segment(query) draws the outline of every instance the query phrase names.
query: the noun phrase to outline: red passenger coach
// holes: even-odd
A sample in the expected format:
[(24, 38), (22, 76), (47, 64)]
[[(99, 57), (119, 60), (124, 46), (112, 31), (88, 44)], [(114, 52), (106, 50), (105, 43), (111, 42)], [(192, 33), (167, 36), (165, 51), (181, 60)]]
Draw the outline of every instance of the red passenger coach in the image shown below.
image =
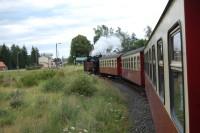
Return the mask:
[(170, 0), (167, 5), (152, 34), (150, 38), (144, 51), (145, 57), (145, 88), (147, 96), (149, 101), (152, 114), (156, 130), (157, 133), (195, 133), (200, 132), (199, 124), (200, 116), (200, 94), (199, 83), (200, 67), (198, 59), (199, 55), (199, 51), (200, 45), (198, 45), (199, 41), (200, 29), (199, 23), (200, 24), (200, 0)]
[(144, 86), (145, 83), (144, 78), (144, 52), (143, 54), (144, 47), (141, 48), (127, 52), (128, 53), (123, 54), (121, 58), (122, 58), (122, 75), (121, 75), (123, 78), (128, 80), (140, 86)]
[(114, 55), (104, 56), (99, 59), (100, 72), (101, 74), (105, 74), (113, 76), (120, 76), (121, 74), (121, 54), (118, 54)]

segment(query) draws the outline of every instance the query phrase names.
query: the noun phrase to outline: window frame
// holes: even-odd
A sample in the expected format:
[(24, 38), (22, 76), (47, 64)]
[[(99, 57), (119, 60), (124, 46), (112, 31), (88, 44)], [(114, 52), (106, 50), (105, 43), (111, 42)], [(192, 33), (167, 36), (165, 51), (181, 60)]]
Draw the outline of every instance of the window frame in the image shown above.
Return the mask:
[[(185, 91), (184, 93), (185, 88), (184, 83), (185, 85), (184, 80), (184, 69), (185, 71), (184, 67), (183, 50), (183, 37), (181, 23), (182, 22), (178, 21), (168, 30), (168, 65), (169, 81), (170, 98), (170, 109), (172, 118), (175, 123), (175, 124), (180, 132), (183, 133), (186, 131), (185, 126), (186, 128), (185, 119), (186, 121), (185, 116), (186, 116), (185, 111)], [(172, 48), (173, 50), (172, 44), (173, 46), (173, 42), (171, 40), (172, 36), (177, 35), (175, 34), (180, 33), (181, 49), (181, 60), (182, 74), (182, 78), (183, 82), (182, 80), (183, 92), (183, 115), (184, 121), (182, 129), (180, 129), (181, 127), (181, 125), (178, 119), (175, 115), (174, 110), (174, 106), (172, 102), (173, 100), (174, 102), (174, 96), (173, 98), (174, 92), (172, 90), (172, 86), (174, 86), (174, 84), (172, 84), (172, 79), (170, 78), (172, 74), (171, 70), (171, 61), (173, 61), (174, 60), (170, 57), (172, 56), (171, 53)], [(180, 72), (179, 70), (175, 70), (179, 72)], [(174, 70), (174, 69), (172, 67), (172, 70)]]
[(151, 48), (149, 48), (149, 77), (152, 82), (152, 56), (151, 58), (152, 55)]
[(153, 84), (156, 90), (157, 90), (157, 78), (156, 80), (157, 76), (156, 65), (156, 49), (155, 45), (152, 45), (152, 78)]
[[(165, 69), (164, 65), (165, 67), (164, 62), (164, 49), (163, 44), (164, 46), (163, 41), (163, 40), (161, 37), (157, 42), (157, 61), (158, 73), (157, 77), (158, 75), (158, 82), (157, 80), (158, 86), (159, 96), (161, 99), (161, 100), (165, 106), (165, 76), (164, 67)], [(163, 88), (164, 86), (163, 91), (164, 94), (163, 97), (161, 96), (160, 87), (161, 86), (160, 83), (160, 71), (159, 67), (160, 69), (159, 61), (160, 63), (160, 59), (159, 52), (160, 54), (159, 49), (161, 45), (162, 47), (162, 61), (163, 65), (162, 63), (163, 67), (162, 65), (163, 69), (163, 78), (164, 76), (163, 81), (163, 86), (164, 84)]]

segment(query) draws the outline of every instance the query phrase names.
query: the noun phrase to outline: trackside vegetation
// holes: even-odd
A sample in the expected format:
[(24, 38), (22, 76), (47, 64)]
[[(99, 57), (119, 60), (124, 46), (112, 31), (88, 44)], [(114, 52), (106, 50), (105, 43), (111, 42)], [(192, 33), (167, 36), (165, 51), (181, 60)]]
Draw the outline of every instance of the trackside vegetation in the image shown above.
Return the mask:
[(82, 67), (74, 66), (66, 66), (65, 68), (57, 70), (40, 70), (0, 72), (0, 133), (52, 133), (123, 133), (128, 132), (129, 125), (128, 118), (128, 110), (123, 96), (120, 95), (120, 92), (113, 88), (110, 84), (95, 76), (83, 72)]

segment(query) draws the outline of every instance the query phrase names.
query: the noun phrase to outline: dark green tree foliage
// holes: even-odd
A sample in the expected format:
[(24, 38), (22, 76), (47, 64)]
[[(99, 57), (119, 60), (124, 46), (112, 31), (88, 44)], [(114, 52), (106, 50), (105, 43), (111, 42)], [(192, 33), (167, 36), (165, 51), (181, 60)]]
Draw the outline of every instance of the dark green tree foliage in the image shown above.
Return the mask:
[(145, 29), (145, 35), (146, 39), (149, 39), (152, 33), (152, 30), (150, 26), (147, 26)]
[(4, 62), (7, 66), (8, 67), (10, 68), (11, 63), (10, 56), (10, 51), (8, 47), (4, 44), (2, 45), (4, 46), (0, 46), (0, 60)]
[(98, 24), (97, 28), (94, 28), (95, 35), (93, 39), (94, 44), (98, 41), (101, 36), (107, 36), (115, 34), (114, 33), (114, 29), (110, 28), (109, 28), (105, 25), (101, 25), (100, 27)]
[(131, 37), (128, 33), (122, 31), (120, 27), (117, 28), (119, 29), (117, 29), (115, 34), (120, 38), (122, 45), (121, 43), (123, 50), (123, 51), (127, 51), (133, 49), (134, 49), (134, 42), (139, 39), (137, 39), (135, 34), (136, 33), (132, 33)]
[[(13, 44), (10, 49), (4, 44), (2, 45), (0, 45), (0, 61), (2, 61), (7, 65), (8, 69), (16, 69), (17, 67), (22, 68), (26, 68), (24, 67), (29, 66), (33, 64), (31, 61), (31, 55), (28, 55), (26, 47), (24, 45), (21, 49), (18, 45)], [(37, 52), (35, 52), (37, 56), (34, 56), (38, 58), (39, 56), (39, 52), (37, 48), (35, 48), (33, 49)], [(38, 65), (38, 60), (37, 58), (37, 62), (35, 58), (35, 61)]]
[(25, 68), (26, 66), (27, 64), (28, 66), (28, 57), (27, 50), (25, 46), (23, 46), (19, 55), (20, 55), (20, 61), (19, 59), (20, 68)]
[(134, 47), (135, 49), (145, 46), (147, 42), (147, 40), (143, 39), (138, 39), (140, 40), (136, 40), (134, 43)]
[(37, 48), (33, 47), (32, 46), (31, 55), (31, 64), (34, 65), (38, 65), (39, 51)]
[(77, 35), (79, 36), (74, 37), (71, 42), (71, 46), (70, 57), (69, 62), (71, 62), (72, 63), (74, 58), (77, 57), (82, 57), (89, 56), (89, 54), (93, 48), (93, 47), (90, 42), (86, 37), (82, 35)]
[[(122, 30), (119, 26), (115, 32), (113, 28), (108, 28), (107, 26), (103, 25), (100, 26), (97, 26), (97, 28), (94, 28), (95, 35), (93, 39), (94, 43), (95, 44), (100, 38), (100, 37), (104, 36), (105, 37), (114, 35), (118, 37), (121, 41), (122, 51), (127, 51), (141, 47), (143, 47), (145, 45), (146, 41), (145, 39), (139, 39), (137, 38), (135, 33), (134, 32), (130, 35), (126, 32), (122, 31)], [(151, 29), (148, 25), (147, 30), (146, 32), (145, 30), (146, 35), (151, 35)]]
[(16, 69), (18, 64), (20, 61), (19, 62), (20, 58), (20, 54), (19, 56), (21, 50), (20, 50), (19, 46), (15, 45), (14, 43), (11, 47), (11, 69)]

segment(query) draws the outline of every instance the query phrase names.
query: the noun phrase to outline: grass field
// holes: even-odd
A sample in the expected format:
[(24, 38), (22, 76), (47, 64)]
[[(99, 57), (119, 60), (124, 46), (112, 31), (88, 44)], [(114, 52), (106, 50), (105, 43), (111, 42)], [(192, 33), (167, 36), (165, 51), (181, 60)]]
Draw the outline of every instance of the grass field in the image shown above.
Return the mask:
[(72, 66), (66, 66), (65, 68), (58, 70), (41, 70), (23, 71), (1, 72), (0, 75), (0, 133), (60, 133), (64, 132), (69, 133), (93, 133), (97, 132), (102, 133), (120, 133), (127, 132), (129, 125), (127, 116), (128, 112), (124, 99), (117, 90), (113, 89), (111, 85), (102, 80), (97, 77), (83, 73), (82, 67)]

